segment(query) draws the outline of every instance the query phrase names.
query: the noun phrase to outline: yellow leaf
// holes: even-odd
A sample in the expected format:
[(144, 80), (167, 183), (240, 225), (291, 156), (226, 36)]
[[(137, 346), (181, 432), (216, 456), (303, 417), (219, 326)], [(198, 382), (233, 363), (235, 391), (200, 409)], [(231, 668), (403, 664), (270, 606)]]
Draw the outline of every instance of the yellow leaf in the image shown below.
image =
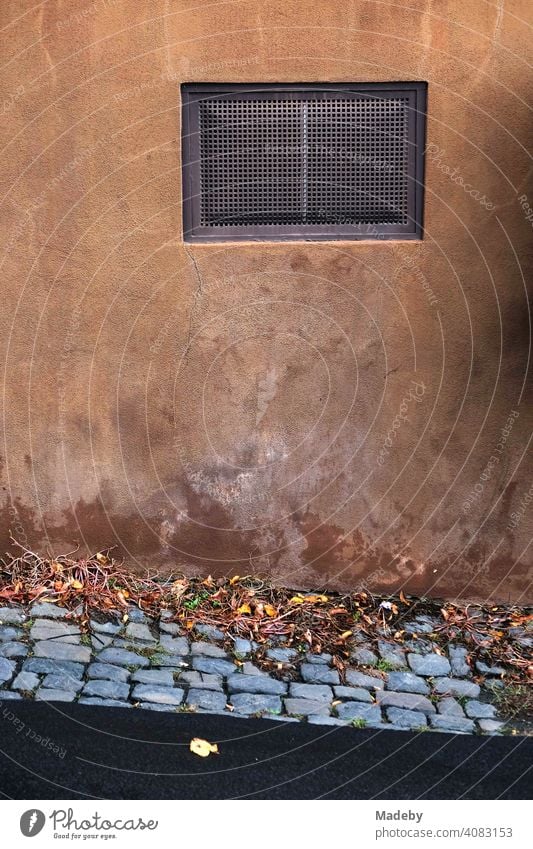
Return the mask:
[(238, 575), (236, 575), (232, 577), (229, 582), (230, 585), (234, 585), (240, 578), (240, 576)]
[(269, 604), (265, 604), (264, 606), (264, 610), (266, 614), (270, 617), (274, 617), (277, 615), (277, 611), (275, 607), (273, 605)]
[(104, 565), (108, 563), (108, 558), (100, 552), (99, 552), (95, 555), (97, 560), (100, 564)]
[(312, 603), (322, 602), (326, 602), (329, 600), (327, 596), (323, 595), (309, 595), (305, 597), (305, 601)]
[(190, 743), (190, 751), (201, 757), (208, 757), (212, 753), (218, 754), (219, 752), (217, 744), (212, 744), (205, 740), (200, 738), (193, 738)]
[(83, 583), (78, 580), (71, 580), (70, 585), (73, 589), (78, 590), (82, 590), (83, 588)]
[(251, 614), (251, 609), (249, 604), (246, 603), (242, 605), (237, 609), (237, 613), (242, 614)]
[(341, 634), (340, 638), (341, 640), (345, 640), (352, 635), (353, 632), (350, 630), (348, 630)]
[(300, 596), (295, 596), (290, 599), (290, 603), (296, 604), (300, 604), (304, 603), (304, 599)]

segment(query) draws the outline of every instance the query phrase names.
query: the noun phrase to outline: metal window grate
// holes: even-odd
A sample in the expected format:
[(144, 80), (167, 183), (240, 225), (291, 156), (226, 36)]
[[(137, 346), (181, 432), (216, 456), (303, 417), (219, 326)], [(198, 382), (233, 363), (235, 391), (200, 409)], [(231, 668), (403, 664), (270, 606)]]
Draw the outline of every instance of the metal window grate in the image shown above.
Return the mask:
[(184, 230), (187, 241), (252, 239), (419, 238), (421, 234), (423, 156), (425, 107), (425, 83), (301, 86), (232, 85), (228, 86), (198, 85), (183, 86)]

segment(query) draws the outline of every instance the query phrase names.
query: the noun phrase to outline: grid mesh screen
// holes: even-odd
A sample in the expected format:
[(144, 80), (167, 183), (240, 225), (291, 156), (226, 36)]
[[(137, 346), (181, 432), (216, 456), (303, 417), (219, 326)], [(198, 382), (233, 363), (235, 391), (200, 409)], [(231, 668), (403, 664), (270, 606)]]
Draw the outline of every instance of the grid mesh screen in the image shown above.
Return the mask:
[(408, 224), (409, 140), (409, 100), (405, 97), (378, 97), (374, 96), (282, 98), (245, 98), (234, 96), (202, 100), (199, 104), (200, 181), (200, 224), (209, 227), (248, 227), (252, 225), (316, 225)]

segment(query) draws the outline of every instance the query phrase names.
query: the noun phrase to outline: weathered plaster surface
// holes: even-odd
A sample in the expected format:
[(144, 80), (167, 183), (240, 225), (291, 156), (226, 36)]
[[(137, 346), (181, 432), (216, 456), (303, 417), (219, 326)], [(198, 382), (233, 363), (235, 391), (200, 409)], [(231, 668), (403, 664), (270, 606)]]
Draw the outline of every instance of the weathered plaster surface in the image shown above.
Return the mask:
[[(115, 546), (133, 565), (207, 572), (265, 572), (290, 585), (397, 590), (476, 598), (530, 598), (532, 505), (524, 501), (530, 489), (531, 386), (527, 374), (530, 339), (527, 287), (530, 271), (531, 222), (519, 197), (533, 205), (527, 112), (530, 4), (413, 0), (396, 2), (214, 2), (99, 0), (85, 4), (68, 0), (4, 0), (1, 6), (3, 111), (0, 166), (3, 305), (0, 338), (4, 383), (2, 398), (2, 549), (11, 529), (22, 542), (42, 549)], [(184, 245), (181, 236), (179, 83), (185, 81), (427, 80), (429, 82), (426, 236), (422, 242), (401, 242)]]

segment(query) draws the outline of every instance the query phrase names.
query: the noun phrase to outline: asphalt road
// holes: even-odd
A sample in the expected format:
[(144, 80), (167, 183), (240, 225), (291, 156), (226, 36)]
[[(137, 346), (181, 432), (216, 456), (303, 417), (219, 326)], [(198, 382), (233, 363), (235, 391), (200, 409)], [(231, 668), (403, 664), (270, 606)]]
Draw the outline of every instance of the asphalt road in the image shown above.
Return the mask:
[[(443, 734), (377, 731), (198, 714), (194, 715), (84, 706), (73, 704), (0, 701), (0, 791), (6, 799), (222, 799), (237, 798), (264, 799), (497, 799), (530, 799), (533, 788), (533, 739), (522, 737), (480, 737)], [(189, 752), (189, 743), (194, 736), (218, 743), (220, 753), (204, 759)]]

